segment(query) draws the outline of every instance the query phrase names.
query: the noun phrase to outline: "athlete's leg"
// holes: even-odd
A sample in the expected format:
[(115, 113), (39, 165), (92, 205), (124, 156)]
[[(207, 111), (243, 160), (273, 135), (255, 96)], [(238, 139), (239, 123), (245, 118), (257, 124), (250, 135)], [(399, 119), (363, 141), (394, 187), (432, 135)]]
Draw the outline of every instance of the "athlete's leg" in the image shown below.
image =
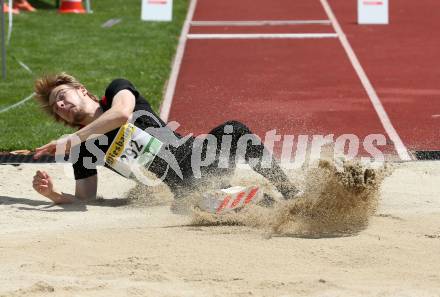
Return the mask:
[[(252, 169), (266, 178), (272, 183), (283, 196), (286, 200), (295, 197), (298, 192), (297, 188), (292, 184), (273, 156), (272, 155), (270, 164), (264, 164), (263, 155), (270, 156), (271, 154), (260, 141), (259, 137), (252, 132), (246, 125), (238, 121), (229, 121), (211, 130), (210, 134), (214, 135), (217, 139), (217, 158), (219, 155), (224, 135), (229, 134), (232, 136), (229, 160), (230, 170), (235, 168), (237, 151), (240, 138), (246, 135), (248, 140), (245, 152), (245, 161), (248, 162), (251, 158), (257, 160), (256, 164), (250, 164)], [(215, 163), (210, 166), (209, 170), (215, 170), (214, 166), (218, 166), (219, 160), (217, 159)], [(256, 145), (251, 143), (260, 143)], [(245, 143), (241, 143), (242, 146)]]
[[(186, 151), (194, 149), (192, 140), (184, 148), (185, 154), (176, 154), (179, 155), (185, 155), (185, 158), (178, 157), (177, 160), (182, 171), (183, 175), (183, 180), (172, 170), (164, 160), (155, 160), (149, 169), (158, 176), (166, 176), (163, 180), (170, 188), (177, 199), (182, 198), (182, 193), (211, 185), (215, 187), (225, 187), (228, 177), (233, 174), (236, 164), (236, 158), (239, 142), (241, 137), (246, 136), (248, 140), (245, 151), (245, 161), (248, 162), (251, 158), (257, 160), (256, 164), (250, 164), (252, 169), (269, 180), (286, 199), (294, 197), (298, 192), (297, 188), (293, 185), (280, 167), (277, 161), (272, 156), (270, 164), (264, 164), (263, 156), (270, 156), (270, 153), (264, 146), (257, 135), (253, 134), (251, 130), (241, 122), (235, 121), (228, 121), (210, 131), (209, 134), (213, 135), (217, 140), (216, 157), (213, 163), (208, 166), (201, 167), (201, 178), (194, 177), (191, 159), (192, 155), (187, 153)], [(230, 150), (225, 146), (230, 151), (222, 155), (222, 146), (225, 140), (230, 141)], [(197, 150), (202, 154), (201, 159), (206, 158), (207, 148), (207, 141), (205, 141), (202, 148)], [(229, 154), (229, 160), (222, 160), (221, 156), (226, 156)], [(260, 143), (256, 145), (252, 143)]]

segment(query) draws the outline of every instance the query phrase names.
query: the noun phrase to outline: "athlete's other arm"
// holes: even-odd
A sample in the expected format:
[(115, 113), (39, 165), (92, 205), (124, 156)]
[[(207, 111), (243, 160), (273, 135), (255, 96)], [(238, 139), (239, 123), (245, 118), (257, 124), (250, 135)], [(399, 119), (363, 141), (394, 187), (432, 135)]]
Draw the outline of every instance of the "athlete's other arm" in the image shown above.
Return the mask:
[(51, 177), (46, 173), (48, 172), (38, 170), (35, 175), (33, 179), (33, 187), (37, 192), (53, 201), (56, 204), (68, 204), (73, 202), (77, 199), (84, 201), (96, 199), (97, 189), (97, 175), (91, 176), (87, 178), (77, 180), (75, 188), (75, 195), (68, 194), (63, 192), (58, 192), (54, 187)]

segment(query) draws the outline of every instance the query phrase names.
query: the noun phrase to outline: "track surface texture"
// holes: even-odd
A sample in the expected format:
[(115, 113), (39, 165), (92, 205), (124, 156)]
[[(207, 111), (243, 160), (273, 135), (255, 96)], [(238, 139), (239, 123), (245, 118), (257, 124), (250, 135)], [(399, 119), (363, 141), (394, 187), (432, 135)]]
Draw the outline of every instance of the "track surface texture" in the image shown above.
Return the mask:
[[(381, 148), (386, 153), (396, 155), (396, 147), (383, 125), (352, 63), (338, 38), (249, 38), (248, 34), (276, 34), (280, 33), (299, 34), (335, 33), (335, 29), (328, 16), (320, 1), (278, 1), (274, 3), (266, 1), (224, 1), (198, 0), (189, 31), (190, 35), (207, 34), (203, 39), (187, 39), (175, 89), (168, 120), (178, 121), (181, 125), (179, 132), (202, 134), (224, 121), (233, 119), (242, 121), (263, 138), (267, 131), (275, 129), (280, 135), (321, 134), (334, 134), (335, 138), (343, 134), (355, 134), (362, 141), (367, 134), (384, 134), (388, 143)], [(435, 1), (425, 1), (415, 9), (413, 2), (406, 0), (391, 3), (390, 25), (378, 25), (360, 26), (356, 24), (357, 12), (355, 1), (331, 0), (328, 3), (381, 103), (404, 148), (413, 151), (439, 150), (440, 146), (438, 127), (440, 116), (439, 61), (435, 56), (440, 44), (440, 38), (436, 38), (439, 13)], [(239, 39), (211, 39), (209, 34), (237, 34), (244, 35)], [(283, 21), (299, 21), (299, 24), (282, 24)], [(250, 25), (243, 25), (239, 22), (257, 22)], [(282, 22), (278, 24), (268, 24), (264, 21)], [(210, 25), (199, 25), (205, 22), (215, 22)], [(281, 143), (274, 150), (279, 151)], [(316, 21), (325, 23), (306, 23)]]

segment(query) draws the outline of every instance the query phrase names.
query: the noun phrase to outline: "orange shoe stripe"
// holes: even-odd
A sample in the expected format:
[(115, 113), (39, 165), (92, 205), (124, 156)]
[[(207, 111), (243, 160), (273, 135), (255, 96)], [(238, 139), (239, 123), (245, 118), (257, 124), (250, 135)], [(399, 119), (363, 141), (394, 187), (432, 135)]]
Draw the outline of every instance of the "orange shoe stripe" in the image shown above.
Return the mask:
[(219, 207), (217, 208), (216, 212), (219, 213), (222, 209), (226, 207), (226, 206), (229, 202), (231, 198), (230, 196), (227, 196), (223, 201)]
[(240, 192), (237, 197), (233, 202), (231, 205), (231, 208), (235, 207), (242, 199), (243, 197), (246, 193), (244, 192)]
[(247, 197), (244, 203), (244, 205), (248, 204), (255, 196), (259, 189), (257, 186), (256, 188), (252, 189), (248, 196)]

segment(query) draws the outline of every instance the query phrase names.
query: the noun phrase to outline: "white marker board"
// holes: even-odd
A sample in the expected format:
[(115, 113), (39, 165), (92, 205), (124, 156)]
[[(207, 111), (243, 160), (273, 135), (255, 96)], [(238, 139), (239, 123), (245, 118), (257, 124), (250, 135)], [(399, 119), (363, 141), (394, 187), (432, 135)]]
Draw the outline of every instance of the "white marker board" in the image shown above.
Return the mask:
[(145, 21), (172, 21), (172, 0), (142, 0), (142, 10), (141, 19)]
[(389, 0), (358, 0), (358, 24), (389, 24)]

